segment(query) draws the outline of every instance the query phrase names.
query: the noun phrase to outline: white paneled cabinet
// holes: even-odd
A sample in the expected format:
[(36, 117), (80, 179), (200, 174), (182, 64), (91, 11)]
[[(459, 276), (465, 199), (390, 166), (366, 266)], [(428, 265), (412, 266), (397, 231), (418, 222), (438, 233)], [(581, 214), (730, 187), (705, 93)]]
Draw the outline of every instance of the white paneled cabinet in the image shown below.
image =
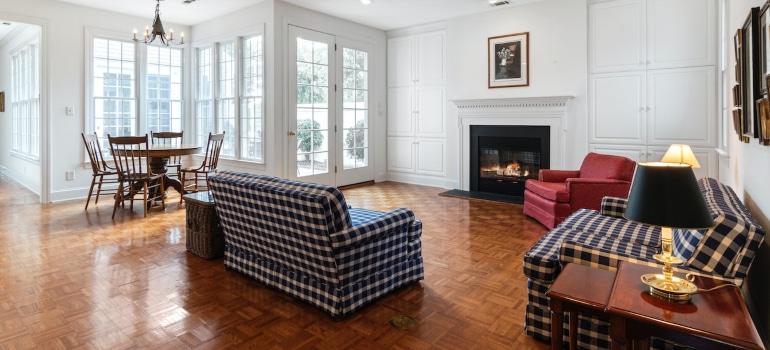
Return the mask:
[(597, 152), (621, 155), (640, 161), (659, 161), (669, 145), (675, 143), (689, 144), (694, 150), (703, 168), (695, 169), (696, 175), (717, 177), (717, 173), (714, 149), (717, 145), (718, 106), (716, 72), (718, 8), (716, 0), (590, 0), (589, 4), (589, 133), (590, 149)]
[(388, 171), (437, 176), (445, 176), (445, 142), (446, 132), (445, 109), (446, 105), (445, 86), (445, 35), (443, 30), (388, 39)]
[(589, 3), (589, 56), (591, 73), (647, 69), (658, 69), (693, 66), (716, 65), (717, 13), (717, 0), (614, 0)]

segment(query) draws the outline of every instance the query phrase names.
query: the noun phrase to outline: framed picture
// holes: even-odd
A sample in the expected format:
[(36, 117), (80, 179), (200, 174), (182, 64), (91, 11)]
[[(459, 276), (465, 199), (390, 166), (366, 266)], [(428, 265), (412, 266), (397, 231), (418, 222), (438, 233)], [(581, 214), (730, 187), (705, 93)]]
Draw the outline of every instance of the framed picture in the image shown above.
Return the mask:
[(762, 97), (761, 86), (765, 84), (761, 82), (763, 75), (761, 72), (760, 51), (759, 14), (759, 7), (754, 7), (750, 11), (742, 27), (741, 49), (739, 53), (741, 57), (739, 63), (741, 70), (741, 88), (743, 127), (743, 135), (748, 138), (758, 138), (759, 136), (757, 127), (759, 115), (756, 105), (756, 100)]
[(0, 112), (4, 112), (5, 110), (5, 100), (4, 91), (0, 91)]
[(529, 86), (529, 70), (528, 61), (529, 57), (528, 32), (525, 32), (488, 38), (488, 88), (495, 88)]
[(759, 137), (759, 143), (762, 145), (770, 145), (770, 101), (766, 98), (761, 98), (757, 100), (757, 109), (759, 113), (759, 118), (757, 126)]

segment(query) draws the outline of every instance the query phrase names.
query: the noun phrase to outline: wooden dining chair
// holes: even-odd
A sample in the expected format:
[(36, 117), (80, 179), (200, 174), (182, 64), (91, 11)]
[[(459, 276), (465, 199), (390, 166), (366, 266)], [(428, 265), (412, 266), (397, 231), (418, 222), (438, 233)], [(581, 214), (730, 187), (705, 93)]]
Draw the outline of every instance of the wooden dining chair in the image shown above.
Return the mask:
[[(161, 145), (178, 146), (182, 144), (183, 140), (183, 131), (177, 132), (150, 132), (151, 145)], [(166, 165), (169, 170), (173, 168), (175, 172), (167, 172), (166, 176), (174, 176), (179, 178), (182, 165), (182, 156), (170, 156)]]
[[(187, 192), (187, 188), (191, 188), (191, 192), (197, 192), (201, 190), (200, 181), (206, 181), (205, 190), (209, 189), (207, 181), (209, 175), (216, 172), (221, 149), (223, 142), (225, 133), (224, 132), (220, 134), (215, 134), (209, 133), (206, 151), (201, 165), (197, 167), (193, 167), (185, 168), (180, 171), (180, 181), (182, 184), (183, 192)], [(182, 203), (182, 199), (180, 196), (180, 203)], [(190, 181), (190, 185), (186, 183)]]
[[(102, 153), (100, 142), (96, 133), (92, 134), (81, 133), (82, 138), (88, 154), (92, 168), (92, 179), (85, 208), (87, 210), (91, 198), (95, 195), (95, 204), (98, 204), (98, 200), (101, 195), (117, 195), (118, 174), (117, 170), (113, 167), (107, 164)], [(93, 192), (96, 186), (96, 193)], [(103, 185), (107, 185), (106, 189)]]
[(147, 135), (141, 136), (130, 136), (112, 137), (108, 134), (109, 143), (119, 176), (118, 192), (115, 199), (112, 217), (114, 217), (117, 207), (128, 200), (132, 211), (135, 196), (142, 195), (143, 213), (146, 218), (148, 209), (154, 201), (160, 200), (165, 210), (165, 191), (162, 179), (163, 174), (152, 174), (149, 164), (149, 143)]

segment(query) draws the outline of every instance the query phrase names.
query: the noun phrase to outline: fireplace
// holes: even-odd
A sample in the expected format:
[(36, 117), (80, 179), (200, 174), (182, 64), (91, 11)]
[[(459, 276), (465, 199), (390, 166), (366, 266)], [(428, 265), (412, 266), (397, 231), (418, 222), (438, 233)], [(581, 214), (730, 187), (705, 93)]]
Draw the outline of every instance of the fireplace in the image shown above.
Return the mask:
[(470, 130), (470, 190), (523, 197), (524, 191), (524, 184), (527, 179), (538, 179), (539, 169), (550, 169), (550, 126), (488, 125), (471, 125)]

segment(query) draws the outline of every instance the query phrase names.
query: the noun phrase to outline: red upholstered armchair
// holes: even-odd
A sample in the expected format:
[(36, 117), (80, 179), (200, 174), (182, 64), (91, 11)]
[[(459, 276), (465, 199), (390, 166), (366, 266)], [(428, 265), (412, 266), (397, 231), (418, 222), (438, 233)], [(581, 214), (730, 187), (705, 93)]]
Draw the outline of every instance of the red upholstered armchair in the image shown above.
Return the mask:
[(635, 161), (624, 157), (594, 153), (589, 153), (584, 159), (579, 170), (556, 170), (544, 169), (540, 170), (538, 180), (531, 179), (526, 181), (524, 196), (524, 214), (537, 220), (551, 230), (571, 214), (579, 209), (584, 208), (599, 210), (602, 197), (609, 196), (627, 198), (636, 165)]

